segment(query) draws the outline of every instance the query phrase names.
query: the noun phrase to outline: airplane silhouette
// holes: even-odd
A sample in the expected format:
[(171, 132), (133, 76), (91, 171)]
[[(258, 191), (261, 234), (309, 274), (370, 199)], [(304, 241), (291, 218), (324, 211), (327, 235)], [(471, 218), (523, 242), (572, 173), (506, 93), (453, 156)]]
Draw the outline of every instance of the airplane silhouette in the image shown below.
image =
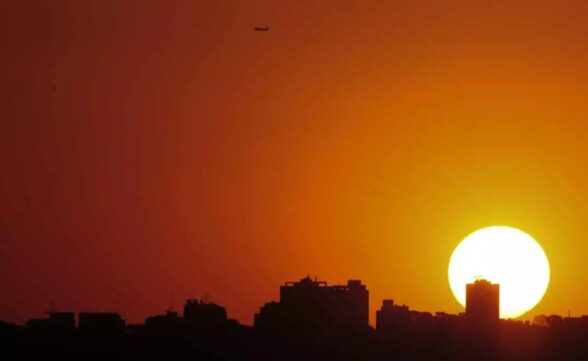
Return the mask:
[(265, 26), (267, 27), (254, 27), (254, 30), (257, 31), (269, 31), (269, 27)]

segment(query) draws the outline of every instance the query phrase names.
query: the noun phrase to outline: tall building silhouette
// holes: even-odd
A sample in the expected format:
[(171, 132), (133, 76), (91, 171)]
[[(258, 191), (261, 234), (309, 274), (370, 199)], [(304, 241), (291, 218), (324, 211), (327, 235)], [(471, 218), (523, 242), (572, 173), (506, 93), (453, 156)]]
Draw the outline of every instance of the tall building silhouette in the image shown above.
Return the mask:
[(310, 330), (325, 331), (358, 329), (368, 329), (369, 305), (369, 293), (365, 285), (359, 280), (349, 280), (346, 285), (337, 285), (329, 286), (326, 282), (313, 280), (309, 277), (305, 277), (298, 282), (288, 282), (280, 287), (280, 301), (266, 303), (254, 317), (254, 327), (261, 329), (268, 329), (289, 331), (302, 330)]
[(498, 284), (494, 284), (484, 279), (479, 279), (472, 283), (466, 285), (465, 331), (462, 346), (467, 359), (473, 359), (482, 361), (487, 360), (494, 360), (498, 359), (499, 325), (499, 299), (500, 289)]
[(499, 284), (494, 284), (484, 279), (480, 279), (472, 283), (466, 285), (466, 307), (465, 311), (466, 317), (471, 324), (482, 326), (485, 325), (489, 325), (497, 323), (499, 319)]

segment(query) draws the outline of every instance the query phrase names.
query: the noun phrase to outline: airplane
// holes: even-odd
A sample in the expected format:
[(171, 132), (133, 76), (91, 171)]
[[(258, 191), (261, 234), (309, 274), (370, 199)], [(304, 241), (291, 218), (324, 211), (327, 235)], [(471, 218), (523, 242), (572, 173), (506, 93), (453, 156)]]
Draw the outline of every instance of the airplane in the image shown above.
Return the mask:
[(267, 27), (254, 27), (254, 30), (257, 31), (269, 31), (269, 27), (265, 26)]

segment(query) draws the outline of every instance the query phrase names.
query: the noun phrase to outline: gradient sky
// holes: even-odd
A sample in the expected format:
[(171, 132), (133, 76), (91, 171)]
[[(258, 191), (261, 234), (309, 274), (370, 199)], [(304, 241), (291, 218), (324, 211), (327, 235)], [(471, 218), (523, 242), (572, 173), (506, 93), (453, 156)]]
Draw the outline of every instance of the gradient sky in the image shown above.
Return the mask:
[[(133, 323), (182, 303), (187, 297), (206, 297), (227, 307), (230, 316), (248, 324), (262, 303), (277, 298), (280, 284), (310, 274), (334, 284), (360, 277), (369, 287), (372, 316), (384, 297), (418, 310), (461, 312), (446, 281), (449, 257), (460, 240), (477, 228), (500, 223), (519, 228), (533, 235), (547, 252), (552, 268), (551, 283), (543, 300), (526, 318), (539, 313), (588, 314), (588, 144), (588, 3), (584, 1), (181, 1), (40, 1), (3, 1), (0, 7), (0, 319), (20, 322), (47, 310), (52, 299), (60, 310), (116, 310)], [(270, 32), (254, 32), (252, 27), (268, 25)]]

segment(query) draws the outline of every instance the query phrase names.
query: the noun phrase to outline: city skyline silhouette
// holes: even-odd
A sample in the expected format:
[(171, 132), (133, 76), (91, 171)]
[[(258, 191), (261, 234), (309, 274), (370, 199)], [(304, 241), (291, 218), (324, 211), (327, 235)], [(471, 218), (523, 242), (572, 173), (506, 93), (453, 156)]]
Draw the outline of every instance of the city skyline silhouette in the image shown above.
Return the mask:
[(127, 323), (120, 314), (113, 312), (89, 312), (49, 311), (46, 318), (31, 318), (23, 326), (0, 321), (0, 350), (3, 354), (20, 359), (35, 359), (40, 356), (64, 360), (79, 359), (80, 355), (94, 359), (108, 358), (117, 360), (178, 359), (189, 357), (204, 360), (254, 359), (293, 360), (303, 357), (310, 360), (334, 357), (350, 360), (360, 358), (385, 360), (405, 357), (434, 360), (465, 360), (474, 358), (481, 360), (547, 360), (551, 359), (580, 360), (588, 349), (584, 340), (588, 332), (588, 316), (566, 317), (555, 315), (537, 316), (533, 322), (499, 319), (499, 285), (480, 279), (466, 285), (467, 293), (465, 312), (456, 315), (443, 312), (414, 311), (405, 305), (398, 305), (391, 299), (385, 299), (376, 314), (376, 327), (371, 327), (368, 322), (369, 288), (359, 280), (349, 280), (346, 285), (333, 285), (307, 276), (297, 281), (284, 283), (280, 288), (279, 300), (265, 303), (255, 315), (254, 326), (247, 326), (229, 318), (225, 308), (208, 300), (186, 299), (182, 314), (169, 308), (165, 314), (148, 316), (141, 324)]
[[(276, 312), (285, 314), (292, 313), (297, 313), (296, 309), (288, 309), (298, 302), (298, 307), (302, 307), (302, 312), (309, 311), (304, 309), (306, 302), (312, 303), (322, 299), (326, 305), (340, 304), (337, 309), (359, 307), (359, 311), (354, 316), (343, 313), (331, 315), (332, 321), (337, 320), (350, 323), (361, 324), (367, 327), (377, 327), (378, 311), (374, 312), (374, 318), (370, 317), (372, 310), (369, 305), (369, 291), (360, 279), (349, 279), (346, 285), (330, 285), (325, 281), (320, 281), (317, 276), (313, 278), (308, 274), (298, 281), (287, 281), (280, 288), (278, 300), (270, 300), (261, 305), (253, 316), (253, 322), (250, 326), (258, 324), (264, 324), (263, 318), (265, 308), (270, 316)], [(532, 321), (520, 316), (516, 319), (499, 317), (499, 284), (492, 283), (482, 278), (477, 278), (473, 282), (465, 284), (463, 288), (467, 289), (466, 304), (461, 311), (453, 315), (479, 318), (482, 323), (494, 322), (491, 320), (510, 320), (527, 324)], [(63, 310), (56, 306), (55, 300), (51, 300), (49, 307), (43, 314), (48, 315), (61, 315), (66, 317), (65, 323), (77, 323), (70, 316), (76, 312)], [(190, 314), (190, 305), (216, 305), (215, 301), (207, 295), (201, 298), (187, 298), (183, 307)], [(121, 317), (117, 312), (94, 310), (77, 311), (81, 315), (101, 314), (116, 318)], [(381, 305), (395, 306), (393, 299), (384, 298)], [(172, 305), (167, 309), (168, 315), (179, 315)], [(540, 314), (532, 322), (541, 322), (547, 316)], [(223, 308), (220, 318), (228, 319), (228, 312)], [(329, 323), (324, 319), (312, 327), (318, 327)], [(449, 314), (442, 310), (435, 310), (435, 314)], [(327, 313), (327, 308), (320, 310), (314, 310), (320, 313)], [(5, 320), (0, 320), (6, 324), (18, 324)], [(29, 316), (28, 320), (44, 320)], [(283, 311), (278, 311), (281, 307), (285, 307)], [(371, 319), (376, 320), (373, 326)], [(348, 322), (343, 320), (349, 316)], [(421, 312), (433, 312), (430, 310)], [(145, 320), (152, 316), (146, 316)], [(572, 317), (568, 312), (567, 316)], [(409, 307), (405, 305), (401, 307)]]

